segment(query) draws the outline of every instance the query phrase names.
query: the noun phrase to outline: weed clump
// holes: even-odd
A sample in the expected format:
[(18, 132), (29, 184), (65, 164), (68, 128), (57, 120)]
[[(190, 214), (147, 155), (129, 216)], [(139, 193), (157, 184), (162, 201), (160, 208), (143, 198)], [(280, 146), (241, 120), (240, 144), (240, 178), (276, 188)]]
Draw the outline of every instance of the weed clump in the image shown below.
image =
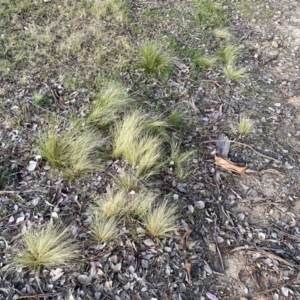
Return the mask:
[(118, 24), (125, 25), (128, 21), (128, 17), (127, 8), (124, 1), (120, 0), (95, 0), (91, 9), (91, 10), (93, 17), (99, 20), (104, 20), (112, 22), (114, 21)]
[(169, 118), (168, 122), (170, 125), (171, 126), (175, 128), (180, 128), (184, 126), (184, 121), (183, 114), (182, 112), (177, 110), (173, 110), (170, 115)]
[(181, 152), (179, 143), (173, 140), (172, 142), (171, 140), (171, 153), (170, 158), (171, 156), (171, 162), (170, 164), (173, 170), (174, 174), (178, 179), (182, 181), (187, 178), (190, 174), (191, 173), (189, 163), (189, 161), (194, 154), (194, 151), (192, 150), (184, 152)]
[(220, 5), (208, 0), (192, 0), (195, 4), (196, 8), (196, 17), (195, 19), (196, 23), (202, 26), (205, 26), (205, 28), (212, 28), (210, 29), (226, 26), (228, 23), (229, 18), (226, 12)]

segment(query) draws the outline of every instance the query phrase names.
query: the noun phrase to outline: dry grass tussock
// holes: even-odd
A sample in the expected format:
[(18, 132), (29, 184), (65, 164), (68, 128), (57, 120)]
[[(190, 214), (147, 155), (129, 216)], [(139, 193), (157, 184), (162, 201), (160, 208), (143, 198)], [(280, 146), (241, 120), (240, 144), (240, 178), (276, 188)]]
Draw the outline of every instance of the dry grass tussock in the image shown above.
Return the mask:
[(229, 65), (235, 65), (241, 53), (242, 47), (230, 44), (219, 50), (219, 55), (220, 59), (224, 64)]
[(174, 72), (175, 68), (176, 59), (166, 52), (160, 44), (156, 41), (147, 41), (141, 46), (140, 61), (140, 67), (143, 68), (146, 74), (156, 77), (168, 77)]
[(102, 128), (108, 125), (117, 119), (120, 115), (129, 105), (133, 103), (134, 100), (127, 94), (126, 88), (119, 84), (114, 82), (109, 82), (98, 95), (94, 96), (93, 107), (91, 114), (87, 117), (87, 122), (92, 124), (98, 127)]
[(174, 231), (178, 229), (176, 222), (178, 217), (178, 210), (175, 204), (170, 204), (165, 201), (155, 207), (144, 216), (143, 220), (143, 224), (145, 228), (147, 234), (148, 234), (152, 237), (163, 238), (169, 236)]
[(25, 233), (22, 238), (21, 247), (14, 250), (14, 256), (9, 266), (11, 270), (15, 270), (19, 268), (32, 269), (38, 273), (41, 271), (42, 267), (49, 268), (72, 264), (78, 257), (77, 245), (74, 242), (70, 234), (70, 229), (68, 228), (63, 229), (61, 226), (49, 224), (47, 224), (34, 228), (32, 228)]
[(190, 161), (193, 156), (194, 156), (195, 152), (196, 151), (190, 150), (191, 151), (182, 152), (181, 149), (179, 142), (172, 140), (171, 143), (171, 153), (170, 157), (171, 159), (170, 166), (172, 167), (174, 174), (180, 181), (184, 180), (191, 174)]
[(240, 68), (229, 64), (224, 67), (223, 68), (224, 75), (229, 79), (233, 81), (239, 82), (244, 80), (248, 79), (247, 69), (245, 68)]
[(105, 198), (97, 198), (95, 201), (96, 206), (94, 208), (93, 206), (93, 211), (98, 215), (103, 217), (107, 219), (114, 217), (114, 218), (119, 219), (125, 216), (127, 212), (128, 207), (127, 204), (127, 195), (125, 191), (121, 190), (114, 193), (112, 192), (107, 194)]
[(119, 233), (117, 226), (118, 226), (118, 223), (115, 218), (111, 218), (107, 219), (102, 216), (101, 214), (97, 213), (95, 213), (92, 221), (90, 225), (90, 228), (91, 240), (96, 243), (105, 243), (110, 242), (114, 240), (118, 237)]
[(61, 171), (64, 177), (70, 180), (83, 175), (99, 166), (95, 157), (95, 153), (101, 139), (99, 133), (97, 133), (88, 129), (84, 130), (78, 126), (76, 126), (64, 131), (60, 134), (58, 130), (52, 129), (41, 134), (38, 140), (38, 147), (43, 158), (47, 159), (51, 166)]
[(126, 115), (122, 121), (118, 121), (112, 133), (113, 138), (112, 140), (113, 152), (112, 154), (114, 158), (119, 158), (123, 156), (130, 165), (136, 167), (136, 175), (149, 176), (155, 173), (161, 165), (161, 160), (163, 157), (163, 153), (162, 146), (163, 142), (161, 138), (155, 136), (148, 131), (146, 127), (147, 121), (147, 116), (143, 115), (140, 111), (135, 111), (130, 114)]
[(138, 193), (133, 195), (129, 195), (128, 198), (127, 202), (128, 208), (128, 215), (132, 217), (134, 217), (140, 219), (146, 216), (146, 215), (151, 209), (154, 203), (156, 196), (152, 193), (148, 191), (144, 190), (142, 190)]
[(128, 170), (121, 170), (118, 175), (119, 176), (114, 176), (114, 181), (116, 185), (119, 189), (124, 190), (127, 192), (133, 191), (137, 192), (141, 187), (143, 178), (138, 178), (130, 169)]
[(254, 121), (248, 118), (242, 117), (239, 122), (238, 125), (238, 131), (241, 135), (245, 136), (251, 133), (254, 129)]

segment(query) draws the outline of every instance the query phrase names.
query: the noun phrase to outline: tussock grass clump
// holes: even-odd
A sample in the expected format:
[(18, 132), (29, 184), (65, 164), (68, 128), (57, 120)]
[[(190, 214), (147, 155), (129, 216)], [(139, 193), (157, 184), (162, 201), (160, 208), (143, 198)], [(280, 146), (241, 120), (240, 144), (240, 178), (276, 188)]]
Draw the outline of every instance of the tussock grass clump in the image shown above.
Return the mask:
[(90, 130), (83, 130), (78, 126), (73, 127), (73, 128), (66, 130), (60, 134), (54, 129), (45, 132), (39, 137), (38, 146), (42, 156), (44, 158), (55, 168), (60, 170), (67, 179), (71, 180), (84, 174), (96, 168), (97, 164), (94, 158), (95, 151), (99, 143), (99, 139), (98, 134)]
[(137, 177), (131, 170), (127, 170), (127, 171), (122, 170), (119, 174), (119, 175), (114, 177), (114, 181), (116, 185), (119, 189), (125, 190), (127, 192), (133, 191), (137, 192), (140, 188), (141, 184), (140, 180), (142, 180), (142, 178), (137, 178)]
[(173, 110), (170, 115), (169, 118), (168, 122), (170, 125), (171, 126), (175, 128), (180, 128), (184, 126), (184, 119), (183, 114), (182, 112), (177, 110)]
[(212, 68), (216, 66), (218, 62), (218, 58), (213, 56), (203, 55), (196, 55), (194, 59), (193, 60), (194, 65), (199, 69)]
[(113, 146), (113, 151), (112, 156), (115, 158), (119, 158), (123, 156), (130, 165), (136, 167), (136, 174), (139, 176), (149, 176), (155, 172), (161, 165), (160, 161), (163, 155), (162, 148), (162, 139), (154, 136), (149, 132), (149, 127), (146, 126), (147, 122), (146, 116), (139, 111), (134, 111), (134, 112), (124, 117), (123, 121), (117, 123), (112, 134), (113, 138), (112, 144)]
[(167, 53), (159, 43), (155, 41), (147, 41), (141, 46), (140, 61), (139, 63), (141, 68), (143, 68), (146, 74), (156, 77), (162, 77), (167, 78), (172, 74), (175, 69), (175, 59)]
[(128, 214), (133, 217), (140, 219), (146, 216), (146, 215), (151, 209), (153, 205), (155, 198), (156, 198), (154, 194), (144, 190), (142, 191), (141, 191), (137, 194), (128, 196)]
[(189, 176), (191, 172), (190, 170), (189, 161), (194, 154), (194, 150), (183, 152), (181, 152), (179, 143), (173, 140), (171, 143), (171, 163), (170, 163), (174, 171), (174, 175), (181, 181), (185, 179)]
[(110, 193), (103, 199), (100, 198), (95, 201), (96, 205), (96, 207), (94, 207), (95, 212), (100, 216), (107, 219), (113, 218), (113, 217), (118, 219), (123, 217), (127, 212), (128, 208), (127, 203), (127, 195), (125, 191), (124, 190), (120, 190), (115, 193)]
[(222, 62), (227, 65), (235, 65), (241, 53), (241, 47), (234, 45), (230, 45), (232, 44), (228, 45), (219, 51), (219, 56)]
[(148, 234), (152, 237), (163, 238), (168, 236), (174, 231), (178, 229), (176, 222), (178, 217), (178, 213), (176, 205), (172, 204), (170, 205), (165, 201), (158, 205), (151, 210), (146, 215), (143, 219), (143, 224), (145, 228), (147, 234)]
[(38, 275), (42, 268), (51, 268), (74, 263), (78, 256), (77, 246), (71, 236), (69, 228), (63, 229), (57, 225), (47, 224), (29, 230), (23, 235), (21, 248), (15, 249), (15, 255), (10, 265), (11, 270), (15, 270), (19, 268), (30, 269), (34, 269)]
[(251, 120), (247, 118), (242, 117), (244, 118), (241, 118), (238, 124), (238, 130), (241, 135), (245, 136), (253, 132), (254, 128), (254, 121)]
[(246, 68), (239, 68), (235, 66), (229, 64), (224, 67), (223, 66), (223, 71), (226, 77), (231, 80), (234, 81), (239, 82), (244, 80), (248, 78), (248, 76)]
[(33, 99), (36, 104), (40, 104), (41, 103), (43, 99), (43, 95), (40, 93), (34, 93), (33, 98)]
[(100, 94), (96, 95), (94, 98), (93, 108), (91, 114), (88, 116), (87, 121), (92, 124), (102, 128), (108, 125), (119, 117), (120, 113), (123, 112), (126, 107), (133, 103), (133, 99), (129, 97), (127, 93), (126, 88), (119, 84), (111, 82), (102, 90)]
[(91, 238), (94, 242), (99, 243), (104, 243), (109, 242), (115, 240), (118, 236), (119, 234), (117, 226), (118, 224), (115, 218), (106, 219), (100, 214), (96, 213), (90, 225)]
[(213, 30), (213, 33), (215, 37), (222, 39), (227, 40), (227, 41), (233, 38), (233, 37), (230, 31), (226, 28), (217, 28)]

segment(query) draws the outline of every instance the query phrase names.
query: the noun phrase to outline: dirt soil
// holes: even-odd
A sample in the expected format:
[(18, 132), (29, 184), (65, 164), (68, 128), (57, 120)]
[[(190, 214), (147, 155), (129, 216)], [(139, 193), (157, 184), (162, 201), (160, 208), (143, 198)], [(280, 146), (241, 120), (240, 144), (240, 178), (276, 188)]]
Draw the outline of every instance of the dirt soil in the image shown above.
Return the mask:
[[(235, 35), (244, 47), (243, 63), (250, 70), (251, 80), (237, 87), (220, 85), (213, 80), (209, 83), (213, 88), (206, 91), (207, 81), (199, 82), (198, 95), (194, 98), (196, 107), (191, 116), (199, 125), (185, 140), (186, 145), (192, 144), (204, 150), (194, 162), (194, 171), (188, 182), (181, 184), (174, 183), (171, 178), (165, 178), (162, 190), (176, 193), (187, 209), (187, 218), (181, 222), (184, 230), (158, 244), (146, 238), (135, 241), (126, 237), (127, 232), (125, 227), (122, 241), (105, 249), (97, 254), (84, 246), (85, 232), (79, 230), (78, 237), (88, 258), (86, 262), (54, 280), (59, 271), (51, 275), (49, 271), (44, 271), (41, 286), (42, 292), (34, 287), (33, 278), (20, 275), (0, 276), (0, 299), (63, 299), (70, 290), (75, 293), (77, 299), (187, 299), (235, 300), (254, 299), (259, 300), (300, 299), (300, 192), (300, 158), (299, 154), (300, 118), (300, 2), (292, 0), (267, 1), (245, 1), (250, 5), (247, 13), (240, 9), (237, 2), (229, 6)], [(12, 161), (15, 165), (15, 186), (29, 185), (21, 195), (27, 201), (22, 210), (18, 210), (18, 194), (12, 192), (14, 197), (4, 190), (0, 192), (1, 210), (7, 209), (9, 213), (0, 220), (0, 267), (5, 266), (7, 242), (11, 243), (19, 237), (18, 224), (7, 222), (12, 217), (26, 219), (35, 202), (47, 195), (53, 203), (60, 203), (65, 219), (82, 224), (83, 220), (81, 214), (85, 207), (78, 199), (90, 191), (105, 192), (110, 179), (95, 173), (95, 181), (75, 187), (64, 187), (62, 183), (51, 184), (45, 180), (43, 189), (39, 189), (40, 194), (34, 193), (29, 199), (25, 194), (34, 188), (35, 176), (17, 172), (27, 167)], [(234, 130), (239, 114), (245, 114), (255, 121), (255, 132), (239, 139), (240, 143), (231, 148), (229, 155), (232, 160), (247, 163), (247, 173), (242, 175), (230, 173), (216, 167), (213, 158), (216, 148), (215, 140), (221, 132), (232, 139), (236, 136)], [(5, 138), (22, 142), (18, 137), (20, 133), (6, 125), (7, 119), (2, 111), (2, 144), (6, 143)], [(91, 274), (94, 269), (97, 275), (93, 281), (86, 284), (77, 276)], [(17, 146), (25, 152), (30, 142), (30, 136), (25, 145)], [(260, 8), (268, 12), (267, 17), (259, 15)], [(48, 212), (43, 212), (44, 218), (51, 210), (50, 206)], [(205, 130), (201, 129), (204, 122)]]

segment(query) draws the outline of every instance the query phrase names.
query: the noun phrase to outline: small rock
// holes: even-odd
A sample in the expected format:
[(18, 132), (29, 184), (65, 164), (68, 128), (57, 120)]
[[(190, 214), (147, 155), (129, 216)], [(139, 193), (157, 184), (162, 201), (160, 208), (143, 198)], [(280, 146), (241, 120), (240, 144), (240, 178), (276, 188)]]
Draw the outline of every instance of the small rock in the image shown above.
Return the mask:
[(35, 161), (30, 161), (28, 166), (27, 169), (30, 173), (31, 172), (34, 171), (37, 165), (37, 162)]
[(80, 284), (84, 285), (88, 285), (91, 284), (92, 278), (86, 275), (80, 275), (77, 277), (77, 281), (78, 280)]
[(179, 195), (178, 194), (174, 194), (173, 197), (174, 200), (178, 200), (179, 199)]
[(213, 271), (212, 270), (209, 265), (206, 264), (204, 267), (204, 269), (207, 273), (211, 275)]
[(177, 188), (180, 192), (185, 193), (187, 192), (185, 188), (180, 186), (177, 186)]
[(271, 43), (273, 48), (278, 48), (278, 43), (276, 41), (272, 41), (272, 43)]
[(195, 206), (199, 209), (204, 209), (205, 207), (205, 202), (200, 200), (200, 201), (195, 202)]
[(215, 254), (216, 250), (216, 246), (215, 243), (209, 243), (208, 247), (210, 251), (214, 252)]
[(153, 241), (154, 240), (152, 240), (148, 238), (149, 239), (146, 239), (143, 241), (146, 246), (150, 247), (154, 247), (155, 245)]
[(287, 297), (288, 297), (290, 289), (289, 291), (289, 289), (285, 287), (281, 287), (281, 291), (284, 296)]
[(264, 233), (260, 232), (258, 233), (258, 237), (260, 241), (264, 241), (266, 237)]
[(223, 243), (224, 241), (225, 240), (221, 237), (219, 235), (216, 239), (216, 242), (219, 243)]
[(144, 259), (141, 260), (142, 267), (147, 269), (148, 267), (149, 269), (149, 261)]

